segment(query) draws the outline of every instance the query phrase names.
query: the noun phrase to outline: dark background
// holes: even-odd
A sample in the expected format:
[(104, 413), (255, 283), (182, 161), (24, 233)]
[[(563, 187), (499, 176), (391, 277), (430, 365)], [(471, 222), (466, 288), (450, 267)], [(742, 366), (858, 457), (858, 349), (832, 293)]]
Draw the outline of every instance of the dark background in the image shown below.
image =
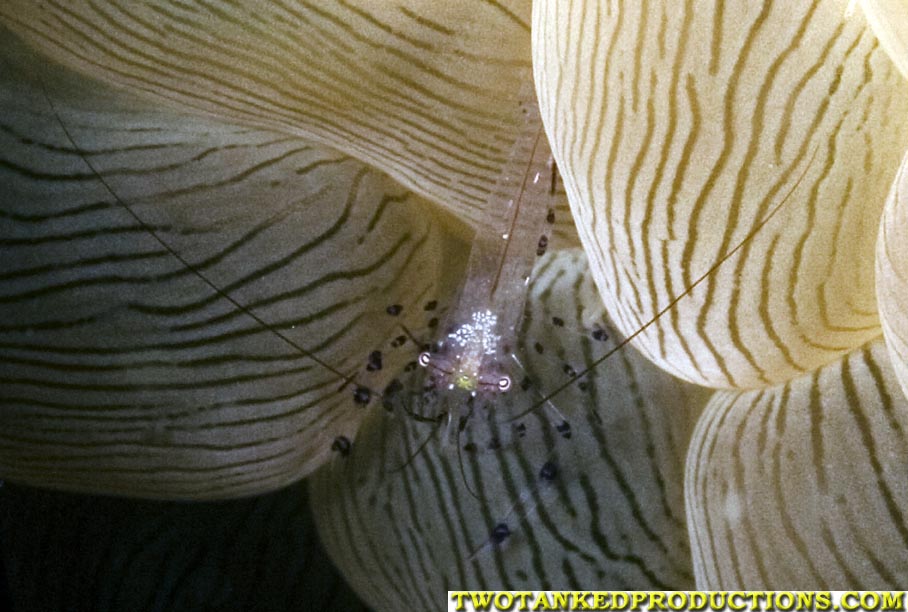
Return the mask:
[(305, 483), (300, 483), (270, 494), (244, 499), (212, 503), (147, 501), (46, 491), (5, 482), (0, 489), (0, 609), (17, 612), (192, 611), (368, 611), (336, 571), (319, 543), (308, 505)]

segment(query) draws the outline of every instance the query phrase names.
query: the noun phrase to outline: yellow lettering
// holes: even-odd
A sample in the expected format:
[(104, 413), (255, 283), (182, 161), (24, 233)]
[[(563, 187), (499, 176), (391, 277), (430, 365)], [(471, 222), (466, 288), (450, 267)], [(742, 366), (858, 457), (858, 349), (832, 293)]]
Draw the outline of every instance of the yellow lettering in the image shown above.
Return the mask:
[(499, 610), (506, 610), (510, 609), (513, 605), (514, 601), (514, 596), (510, 592), (505, 591), (496, 593), (494, 601), (495, 608)]
[(538, 597), (536, 600), (532, 609), (535, 610), (552, 610), (553, 608), (545, 592), (540, 592)]
[(785, 591), (775, 594), (775, 606), (779, 608), (780, 610), (785, 611), (791, 610), (795, 603), (795, 599), (793, 593)]
[(577, 610), (588, 610), (592, 609), (589, 604), (588, 599), (592, 594), (589, 592), (573, 592), (573, 604), (572, 609)]
[(493, 593), (484, 591), (469, 592), (473, 606), (477, 610), (489, 610)]
[(668, 603), (669, 607), (673, 610), (678, 611), (684, 610), (687, 606), (687, 594), (683, 592), (672, 592), (668, 597)]
[(882, 598), (882, 606), (884, 610), (900, 610), (904, 609), (904, 592), (884, 592)]
[[(746, 598), (746, 594), (742, 592), (732, 592), (727, 596), (728, 607), (737, 612), (747, 608)], [(751, 594), (752, 604), (752, 609), (758, 609), (756, 602), (758, 595), (757, 593)]]
[(874, 610), (878, 609), (880, 602), (880, 596), (875, 592), (871, 591), (862, 594), (860, 598), (860, 603), (862, 608), (866, 610)]
[(689, 609), (695, 611), (699, 610), (703, 610), (707, 605), (708, 598), (705, 593), (695, 591), (690, 593)]
[(857, 592), (847, 592), (842, 595), (841, 602), (842, 607), (846, 610), (853, 610), (859, 608), (859, 603), (857, 600)]
[(558, 591), (554, 593), (552, 602), (555, 609), (565, 609), (569, 608), (569, 593), (562, 591)]

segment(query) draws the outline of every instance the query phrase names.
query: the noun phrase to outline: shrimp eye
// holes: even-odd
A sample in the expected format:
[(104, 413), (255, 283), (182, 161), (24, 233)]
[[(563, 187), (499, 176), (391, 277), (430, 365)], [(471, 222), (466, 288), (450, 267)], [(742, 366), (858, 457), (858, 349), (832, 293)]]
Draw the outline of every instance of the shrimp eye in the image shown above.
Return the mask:
[(420, 366), (424, 367), (428, 367), (430, 360), (430, 353), (427, 351), (419, 354), (418, 358), (418, 362)]
[(512, 384), (511, 380), (509, 376), (502, 376), (498, 381), (497, 386), (499, 391), (504, 392), (510, 389)]

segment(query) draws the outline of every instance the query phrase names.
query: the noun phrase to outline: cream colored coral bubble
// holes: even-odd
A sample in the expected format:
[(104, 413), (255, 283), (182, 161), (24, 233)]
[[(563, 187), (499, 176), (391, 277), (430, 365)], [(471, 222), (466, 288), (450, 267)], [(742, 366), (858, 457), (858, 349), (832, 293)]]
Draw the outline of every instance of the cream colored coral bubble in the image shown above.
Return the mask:
[(904, 0), (857, 0), (864, 12), (869, 23), (893, 62), (897, 65), (903, 76), (908, 77), (908, 3)]
[[(82, 73), (180, 110), (289, 134), (340, 150), (385, 172), (410, 189), (426, 197), (463, 220), (475, 220), (503, 165), (518, 130), (517, 97), (524, 81), (530, 78), (530, 4), (527, 0), (444, 2), (424, 0), (384, 3), (362, 0), (323, 3), (254, 1), (205, 3), (204, 8), (174, 3), (69, 2), (64, 5), (43, 0), (6, 0), (0, 4), (0, 22), (46, 54), (51, 61), (60, 61)], [(565, 237), (573, 234), (567, 209), (559, 217), (557, 231)]]
[(904, 392), (908, 395), (908, 155), (906, 155), (889, 193), (880, 225), (876, 256), (876, 283), (880, 314), (884, 335), (894, 370)]
[[(0, 477), (16, 482), (75, 491), (140, 497), (210, 499), (263, 493), (302, 478), (328, 458), (336, 435), (353, 436), (364, 415), (354, 402), (353, 384), (382, 388), (386, 372), (366, 372), (367, 357), (399, 333), (399, 324), (423, 325), (425, 296), (445, 297), (441, 278), (445, 239), (437, 223), (421, 213), (425, 203), (378, 171), (336, 151), (278, 133), (186, 115), (152, 106), (57, 68), (36, 80), (44, 59), (32, 57), (12, 40), (0, 38), (0, 101), (2, 161), (2, 281), (0, 285)], [(400, 353), (384, 356), (388, 372), (409, 358)], [(396, 320), (385, 312), (390, 303), (402, 304), (403, 314)]]
[[(846, 18), (846, 3), (831, 0), (803, 3), (706, 2), (614, 5), (596, 1), (568, 3), (543, 0), (535, 14), (534, 46), (542, 109), (592, 271), (610, 313), (623, 333), (631, 334), (651, 319), (738, 244), (745, 246), (640, 337), (637, 346), (659, 366), (687, 380), (714, 387), (751, 388), (775, 384), (819, 367), (879, 334), (872, 265), (878, 215), (908, 137), (908, 87), (858, 12)], [(768, 213), (788, 196), (775, 218), (751, 237)]]
[(908, 401), (901, 393), (882, 341), (878, 340), (815, 372), (765, 390), (744, 392), (720, 391), (713, 396), (697, 425), (687, 456), (685, 491), (694, 565), (699, 589), (819, 589), (838, 588), (883, 589), (901, 588), (908, 566), (908, 477), (904, 468), (908, 452)]

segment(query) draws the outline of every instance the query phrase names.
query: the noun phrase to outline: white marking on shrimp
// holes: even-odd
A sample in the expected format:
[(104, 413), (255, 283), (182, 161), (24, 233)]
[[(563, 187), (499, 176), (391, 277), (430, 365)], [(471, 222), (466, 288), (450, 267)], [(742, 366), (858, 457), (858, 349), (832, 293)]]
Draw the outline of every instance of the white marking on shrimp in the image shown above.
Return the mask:
[(471, 318), (472, 322), (463, 324), (454, 332), (448, 335), (448, 338), (454, 341), (456, 345), (462, 348), (478, 345), (483, 355), (494, 355), (502, 338), (494, 332), (498, 319), (496, 315), (489, 310), (484, 310), (473, 313)]

